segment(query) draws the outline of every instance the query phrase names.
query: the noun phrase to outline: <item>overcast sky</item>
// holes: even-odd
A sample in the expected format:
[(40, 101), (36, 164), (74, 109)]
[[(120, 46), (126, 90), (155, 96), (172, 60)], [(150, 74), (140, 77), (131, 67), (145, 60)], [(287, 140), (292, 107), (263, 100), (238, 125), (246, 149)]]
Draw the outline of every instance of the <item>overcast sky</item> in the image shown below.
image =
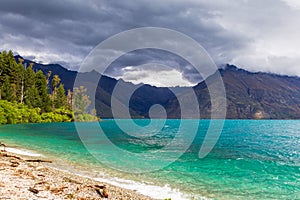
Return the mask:
[[(263, 71), (289, 75), (300, 75), (299, 65), (300, 61), (300, 1), (296, 0), (202, 0), (141, 0), (137, 1), (129, 0), (109, 0), (105, 1), (95, 0), (84, 0), (80, 1), (66, 0), (53, 0), (49, 1), (31, 0), (22, 1), (12, 0), (0, 0), (0, 50), (10, 49), (26, 58), (45, 63), (59, 63), (70, 69), (78, 69), (82, 61), (94, 47), (102, 41), (115, 34), (129, 29), (148, 26), (169, 28), (184, 33), (199, 42), (207, 51), (218, 65), (226, 63), (234, 64), (242, 68), (252, 71)], [(198, 81), (199, 77), (188, 66), (184, 61), (161, 52), (156, 53), (144, 51), (131, 54), (116, 62), (115, 69), (110, 71), (112, 76), (135, 82), (147, 82), (158, 85), (153, 80), (163, 77), (162, 82), (168, 75), (181, 85), (190, 85)], [(172, 81), (162, 83), (168, 86), (173, 85)], [(149, 66), (149, 63), (155, 62), (159, 60), (158, 64)], [(142, 66), (135, 71), (134, 66)], [(161, 71), (161, 76), (156, 72)], [(172, 69), (175, 65), (176, 70)]]

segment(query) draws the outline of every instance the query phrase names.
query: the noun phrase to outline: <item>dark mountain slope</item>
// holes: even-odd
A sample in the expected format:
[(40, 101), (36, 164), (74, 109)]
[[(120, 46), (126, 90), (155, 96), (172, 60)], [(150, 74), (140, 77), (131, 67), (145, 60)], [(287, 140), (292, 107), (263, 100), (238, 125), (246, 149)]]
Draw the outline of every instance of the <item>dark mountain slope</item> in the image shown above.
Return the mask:
[[(246, 119), (260, 118), (283, 119), (300, 119), (300, 78), (284, 76), (266, 73), (252, 73), (228, 64), (225, 68), (219, 70), (223, 80), (226, 91), (227, 101), (227, 118)], [(101, 79), (97, 86), (95, 105), (98, 115), (103, 118), (112, 118), (111, 103), (112, 93), (117, 83), (120, 87), (120, 93), (114, 96), (117, 103), (124, 107), (128, 103), (126, 97), (128, 91), (135, 91), (131, 97), (129, 102), (130, 114), (134, 117), (149, 117), (148, 111), (152, 105), (159, 104), (165, 107), (169, 118), (181, 118), (181, 112), (177, 99), (170, 89), (141, 84), (137, 85), (101, 75)], [(45, 74), (49, 71), (60, 76), (66, 89), (72, 89), (77, 72), (68, 70), (57, 64), (52, 64), (46, 65), (34, 63), (34, 70), (42, 70)], [(205, 82), (202, 82), (192, 88), (196, 93), (200, 106), (201, 118), (210, 118), (211, 108), (210, 96)], [(190, 99), (189, 88), (178, 88), (172, 88), (177, 94), (177, 98)], [(93, 71), (85, 74), (85, 76), (98, 76), (97, 72)], [(214, 75), (208, 78), (209, 82), (214, 83)], [(195, 111), (191, 109), (189, 112), (193, 118)], [(25, 60), (27, 67), (33, 61)], [(123, 118), (122, 114), (116, 117)], [(91, 82), (87, 84), (96, 84)], [(16, 60), (20, 57), (16, 56)]]
[[(263, 118), (270, 119), (300, 119), (300, 77), (291, 77), (265, 73), (252, 73), (228, 64), (224, 69), (220, 69), (219, 71), (223, 80), (226, 92), (227, 104), (227, 118), (232, 119), (259, 119)], [(210, 118), (211, 110), (210, 96), (205, 82), (201, 82), (193, 88), (197, 95), (200, 106), (201, 118)], [(168, 103), (168, 110), (172, 115), (172, 117), (176, 118), (180, 116), (180, 109), (173, 104), (174, 99), (170, 99)], [(212, 83), (214, 82), (212, 77), (210, 77)], [(190, 95), (186, 93), (185, 96)]]
[(273, 74), (263, 73), (251, 73), (233, 66), (228, 65), (225, 69), (220, 70), (225, 85), (228, 102), (228, 118), (267, 118), (276, 119), (282, 118), (284, 119), (293, 118), (300, 119), (300, 77), (295, 77), (281, 76)]
[[(129, 103), (130, 113), (133, 117), (141, 118), (142, 117), (148, 117), (148, 110), (152, 105), (157, 104), (165, 105), (170, 98), (174, 97), (172, 92), (170, 92), (168, 88), (158, 88), (153, 86), (147, 85), (135, 85), (131, 83), (121, 80), (117, 80), (113, 78), (102, 75), (96, 90), (95, 105), (98, 115), (103, 118), (110, 118), (113, 116), (111, 110), (111, 96), (113, 92), (115, 86), (119, 81), (119, 86), (123, 87), (120, 92), (124, 92), (124, 95), (120, 94), (116, 96), (118, 104), (122, 105), (126, 105), (126, 100), (122, 97), (126, 95), (127, 91), (136, 90), (131, 98)], [(20, 56), (15, 56), (15, 58), (18, 62), (18, 58), (23, 58), (25, 66), (29, 66), (30, 63), (34, 63), (33, 68), (35, 71), (42, 70), (45, 75), (50, 71), (52, 72), (50, 79), (51, 80), (52, 76), (56, 74), (61, 78), (61, 81), (64, 85), (66, 90), (69, 89), (73, 89), (74, 82), (78, 72), (68, 70), (64, 68), (58, 64), (51, 64), (45, 65), (33, 62), (25, 59)], [(86, 77), (101, 77), (95, 70), (94, 71), (81, 74)], [(90, 83), (85, 83), (85, 85), (94, 85), (94, 82), (88, 82)], [(123, 116), (121, 113), (118, 117), (122, 118)], [(89, 80), (88, 78), (84, 80)], [(51, 84), (48, 86), (51, 87)], [(91, 78), (91, 80), (95, 80)]]

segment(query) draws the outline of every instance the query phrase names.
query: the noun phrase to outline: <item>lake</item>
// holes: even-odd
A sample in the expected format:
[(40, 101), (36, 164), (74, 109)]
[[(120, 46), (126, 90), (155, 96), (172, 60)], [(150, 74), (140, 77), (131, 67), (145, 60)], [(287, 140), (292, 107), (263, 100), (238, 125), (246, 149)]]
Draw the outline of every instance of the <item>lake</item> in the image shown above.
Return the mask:
[[(0, 140), (8, 145), (41, 154), (55, 161), (55, 167), (111, 183), (123, 187), (136, 190), (144, 194), (158, 198), (187, 199), (300, 199), (300, 120), (225, 120), (224, 128), (216, 145), (210, 153), (204, 158), (199, 158), (199, 151), (211, 120), (175, 120), (169, 119), (165, 121), (144, 119), (134, 121), (141, 129), (128, 125), (125, 131), (120, 129), (118, 125), (126, 126), (131, 120), (104, 120), (98, 123), (72, 123), (21, 124), (0, 126)], [(152, 122), (162, 125), (159, 130), (147, 126)], [(189, 133), (195, 124), (200, 125), (195, 135)], [(79, 135), (76, 128), (81, 130)], [(181, 124), (185, 125), (181, 129)], [(176, 139), (176, 143), (171, 142)]]

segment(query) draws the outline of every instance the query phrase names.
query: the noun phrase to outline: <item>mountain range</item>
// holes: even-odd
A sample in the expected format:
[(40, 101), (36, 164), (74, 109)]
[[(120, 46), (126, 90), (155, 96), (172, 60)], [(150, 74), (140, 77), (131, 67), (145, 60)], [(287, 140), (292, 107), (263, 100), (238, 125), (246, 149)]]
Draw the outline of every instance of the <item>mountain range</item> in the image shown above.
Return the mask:
[[(225, 88), (226, 93), (227, 111), (226, 118), (231, 119), (300, 119), (300, 77), (279, 75), (275, 74), (259, 72), (253, 73), (228, 64), (219, 69)], [(134, 91), (129, 101), (129, 112), (132, 118), (149, 118), (149, 110), (153, 105), (158, 104), (165, 108), (166, 114), (168, 118), (181, 118), (181, 112), (178, 99), (190, 96), (189, 91), (194, 90), (198, 100), (201, 118), (210, 118), (211, 114), (211, 101), (207, 85), (207, 81), (203, 81), (191, 88), (183, 87), (165, 88), (167, 87), (157, 87), (145, 84), (141, 84), (137, 85), (127, 82), (102, 75), (100, 80), (97, 86), (95, 98), (95, 107), (97, 111), (97, 115), (103, 118), (112, 118), (113, 116), (111, 105), (112, 98), (120, 105), (126, 105), (126, 91)], [(78, 72), (69, 70), (58, 64), (48, 64), (46, 65), (37, 63), (24, 59), (24, 64), (28, 66), (30, 63), (34, 63), (33, 67), (34, 71), (41, 70), (46, 74), (50, 71), (54, 74), (59, 75), (66, 89), (72, 89)], [(116, 84), (121, 87), (120, 93), (117, 97), (112, 95)], [(83, 76), (100, 76), (97, 71), (85, 72)], [(121, 114), (113, 117), (120, 118), (127, 117)], [(21, 57), (15, 56), (16, 61)], [(213, 79), (213, 76), (206, 79)], [(176, 91), (176, 95), (172, 92)]]

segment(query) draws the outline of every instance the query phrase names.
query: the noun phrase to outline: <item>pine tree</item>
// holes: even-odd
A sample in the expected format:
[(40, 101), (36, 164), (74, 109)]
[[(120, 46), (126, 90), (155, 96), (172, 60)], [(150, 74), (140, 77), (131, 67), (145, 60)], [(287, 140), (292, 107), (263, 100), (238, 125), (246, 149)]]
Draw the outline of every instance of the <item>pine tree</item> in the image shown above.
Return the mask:
[[(0, 88), (3, 85), (6, 80), (6, 76), (11, 77), (16, 66), (17, 65), (14, 59), (14, 57), (12, 51), (9, 51), (8, 53), (5, 51), (4, 51), (0, 53)], [(13, 83), (13, 81), (10, 82)]]
[(57, 90), (54, 101), (54, 104), (55, 108), (66, 108), (67, 104), (67, 98), (65, 94), (65, 91), (63, 83), (62, 85), (61, 83)]
[(35, 87), (37, 88), (39, 96), (41, 100), (41, 104), (37, 107), (40, 107), (42, 111), (43, 112), (49, 112), (52, 110), (51, 101), (50, 97), (48, 93), (48, 89), (46, 79), (42, 71), (40, 69), (35, 75)]
[(15, 72), (19, 71), (19, 67), (18, 67), (13, 54), (12, 51), (9, 51), (7, 54), (5, 50), (4, 52), (1, 53), (2, 57), (1, 55), (2, 64), (3, 74), (10, 77), (10, 82), (12, 83), (16, 83), (18, 78), (18, 74)]
[(35, 73), (32, 68), (34, 66), (32, 65), (31, 65), (26, 69), (25, 74), (25, 82), (24, 87), (25, 85), (25, 91), (28, 87), (29, 88), (34, 85), (35, 81)]
[(16, 99), (14, 93), (12, 85), (10, 82), (10, 80), (8, 76), (5, 76), (5, 82), (3, 84), (1, 90), (2, 88), (2, 99), (5, 100), (9, 101), (10, 102), (14, 101)]
[(39, 92), (35, 86), (34, 84), (33, 86), (32, 86), (26, 90), (25, 95), (26, 96), (25, 100), (25, 104), (31, 108), (36, 108), (40, 106), (41, 104), (42, 106), (42, 100), (39, 94)]
[(4, 84), (5, 80), (5, 76), (7, 76), (10, 78), (10, 82), (13, 87), (13, 91), (17, 101), (23, 102), (23, 92), (22, 88), (24, 80), (24, 69), (21, 63), (17, 64), (13, 55), (12, 50), (7, 53), (8, 52), (4, 51), (0, 54), (0, 86)]
[[(13, 75), (14, 71), (16, 68), (17, 64), (14, 58), (12, 51), (9, 51), (8, 53), (5, 51), (4, 50), (1, 54), (0, 58), (1, 62), (1, 67), (2, 75), (11, 77)], [(2, 79), (3, 83), (5, 81), (5, 77), (3, 77)]]

